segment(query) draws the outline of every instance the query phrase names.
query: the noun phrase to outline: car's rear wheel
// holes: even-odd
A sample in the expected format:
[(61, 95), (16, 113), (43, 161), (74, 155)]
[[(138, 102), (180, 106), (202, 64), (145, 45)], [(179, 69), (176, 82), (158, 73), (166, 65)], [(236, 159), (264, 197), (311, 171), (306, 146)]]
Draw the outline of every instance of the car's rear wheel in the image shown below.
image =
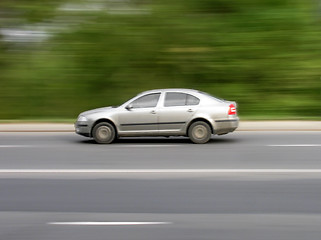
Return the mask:
[(115, 140), (116, 136), (116, 131), (113, 125), (109, 123), (105, 122), (101, 122), (94, 126), (92, 134), (94, 139), (97, 143), (106, 144), (112, 143)]
[(202, 144), (206, 143), (210, 140), (211, 136), (211, 129), (209, 125), (205, 122), (201, 121), (197, 121), (197, 122), (192, 123), (188, 130), (188, 135), (190, 139), (193, 143)]

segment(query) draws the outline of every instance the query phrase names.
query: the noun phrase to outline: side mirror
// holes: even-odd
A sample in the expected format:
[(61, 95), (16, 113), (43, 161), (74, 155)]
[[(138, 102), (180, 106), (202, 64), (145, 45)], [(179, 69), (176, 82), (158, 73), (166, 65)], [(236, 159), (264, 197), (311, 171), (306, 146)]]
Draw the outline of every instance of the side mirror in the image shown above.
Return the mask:
[(125, 107), (129, 112), (133, 107), (132, 104), (130, 104)]

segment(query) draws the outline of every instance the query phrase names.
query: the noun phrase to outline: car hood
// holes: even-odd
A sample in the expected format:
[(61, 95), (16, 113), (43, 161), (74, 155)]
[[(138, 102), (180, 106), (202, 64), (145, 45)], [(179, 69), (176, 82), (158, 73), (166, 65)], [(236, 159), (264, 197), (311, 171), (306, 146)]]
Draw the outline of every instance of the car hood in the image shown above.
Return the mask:
[(113, 109), (114, 109), (116, 108), (109, 106), (111, 107), (104, 107), (91, 110), (87, 111), (81, 113), (80, 115), (84, 116), (94, 114), (96, 113), (109, 111)]

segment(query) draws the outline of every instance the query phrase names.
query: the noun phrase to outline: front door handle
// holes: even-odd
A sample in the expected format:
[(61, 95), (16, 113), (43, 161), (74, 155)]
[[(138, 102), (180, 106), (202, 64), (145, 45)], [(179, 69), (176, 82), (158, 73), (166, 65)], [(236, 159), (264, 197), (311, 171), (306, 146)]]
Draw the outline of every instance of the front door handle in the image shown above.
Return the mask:
[(153, 110), (149, 113), (154, 114), (156, 114), (156, 112), (157, 111)]
[(188, 109), (187, 113), (188, 112), (193, 112), (193, 109)]

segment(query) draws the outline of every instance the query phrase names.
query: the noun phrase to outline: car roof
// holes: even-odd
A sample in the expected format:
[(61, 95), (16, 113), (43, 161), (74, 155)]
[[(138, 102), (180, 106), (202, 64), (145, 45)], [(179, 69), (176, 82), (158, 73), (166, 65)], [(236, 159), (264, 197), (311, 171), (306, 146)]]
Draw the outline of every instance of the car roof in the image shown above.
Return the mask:
[(201, 93), (200, 91), (192, 89), (178, 88), (170, 88), (166, 89), (157, 89), (145, 91), (139, 94), (153, 93), (156, 92), (169, 92), (171, 91), (176, 92), (180, 92), (189, 93), (187, 92), (194, 93)]

